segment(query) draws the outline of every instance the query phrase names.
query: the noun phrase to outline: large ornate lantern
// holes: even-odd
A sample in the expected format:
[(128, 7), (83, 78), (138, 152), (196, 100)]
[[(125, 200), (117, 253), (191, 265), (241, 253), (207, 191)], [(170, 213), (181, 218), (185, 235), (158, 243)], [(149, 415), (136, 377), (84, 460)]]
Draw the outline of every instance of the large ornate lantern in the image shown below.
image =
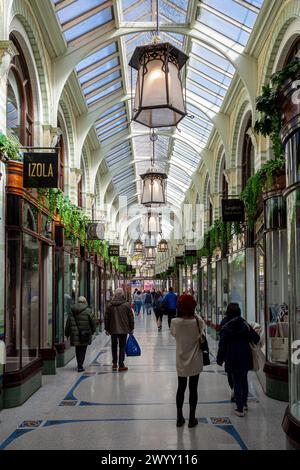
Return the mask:
[(178, 49), (169, 43), (154, 43), (149, 45), (138, 47), (135, 50), (129, 64), (134, 69), (138, 72), (137, 79), (134, 106), (132, 119), (151, 128), (162, 127), (176, 126), (186, 114), (186, 106), (180, 74), (181, 70), (188, 60), (188, 56)]
[(137, 239), (134, 244), (134, 253), (143, 253), (143, 244), (141, 240), (139, 239)]
[(168, 250), (168, 242), (164, 239), (160, 240), (160, 241), (158, 245), (158, 252), (167, 252)]

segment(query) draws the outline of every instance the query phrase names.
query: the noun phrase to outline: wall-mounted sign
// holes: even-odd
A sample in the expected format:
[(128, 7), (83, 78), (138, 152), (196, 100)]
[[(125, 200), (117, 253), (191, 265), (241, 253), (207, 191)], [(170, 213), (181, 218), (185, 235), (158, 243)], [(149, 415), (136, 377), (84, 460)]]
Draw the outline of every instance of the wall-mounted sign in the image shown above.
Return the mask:
[(109, 256), (114, 257), (118, 257), (120, 253), (120, 246), (118, 245), (110, 245), (109, 248), (109, 253), (108, 251)]
[(222, 218), (224, 222), (244, 222), (245, 212), (244, 206), (244, 202), (242, 200), (232, 198), (234, 199), (223, 199), (222, 202)]
[(197, 250), (193, 249), (185, 249), (185, 256), (188, 257), (188, 256), (192, 257), (196, 257), (197, 255)]
[(103, 223), (96, 222), (92, 222), (87, 224), (87, 240), (104, 240), (105, 232), (105, 224)]
[(127, 265), (127, 257), (119, 257), (119, 264), (122, 265)]
[(58, 153), (24, 153), (23, 180), (23, 186), (26, 188), (58, 188)]
[(182, 256), (177, 256), (176, 255), (175, 260), (176, 265), (179, 265), (184, 264), (184, 257)]

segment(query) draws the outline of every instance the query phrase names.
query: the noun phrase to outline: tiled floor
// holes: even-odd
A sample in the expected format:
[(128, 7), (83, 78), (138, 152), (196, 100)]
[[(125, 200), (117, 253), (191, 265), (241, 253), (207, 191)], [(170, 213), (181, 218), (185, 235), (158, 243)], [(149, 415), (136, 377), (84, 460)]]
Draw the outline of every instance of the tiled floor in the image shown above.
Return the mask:
[[(204, 369), (199, 381), (199, 402), (197, 410), (199, 425), (195, 428), (176, 428), (176, 415), (175, 398), (177, 382), (175, 363), (175, 341), (170, 335), (165, 317), (162, 333), (157, 331), (153, 316), (141, 316), (136, 319), (136, 335), (142, 350), (142, 357), (127, 359), (128, 373), (111, 372), (110, 340), (103, 332), (89, 349), (86, 360), (86, 371), (81, 374), (76, 373), (74, 360), (54, 376), (43, 376), (43, 387), (37, 392), (21, 407), (1, 411), (0, 416), (0, 448), (5, 449), (158, 449), (170, 450), (209, 449), (285, 449), (285, 439), (281, 424), (286, 404), (272, 400), (265, 396), (254, 373), (249, 374), (250, 389), (249, 412), (245, 418), (237, 418), (233, 412), (226, 376), (221, 368), (216, 365), (212, 356), (212, 364)], [(214, 355), (216, 343), (210, 338), (211, 351)], [(188, 404), (185, 403), (185, 416), (188, 417)]]

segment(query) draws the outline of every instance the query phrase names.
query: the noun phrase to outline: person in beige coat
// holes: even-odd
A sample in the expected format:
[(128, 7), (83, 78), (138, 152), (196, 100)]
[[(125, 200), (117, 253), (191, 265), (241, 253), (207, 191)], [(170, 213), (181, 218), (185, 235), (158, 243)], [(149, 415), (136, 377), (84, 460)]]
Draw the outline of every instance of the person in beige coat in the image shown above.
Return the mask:
[(197, 425), (198, 421), (195, 416), (198, 399), (198, 394), (197, 390), (198, 386), (199, 376), (203, 369), (203, 355), (200, 346), (200, 339), (204, 329), (204, 323), (200, 316), (195, 315), (196, 300), (190, 295), (184, 294), (178, 299), (177, 310), (177, 317), (171, 321), (171, 334), (176, 338), (176, 365), (178, 377), (178, 388), (176, 397), (177, 413), (177, 426), (180, 427), (184, 424), (185, 420), (182, 412), (185, 392), (187, 385), (187, 381), (189, 376), (189, 388), (190, 394), (189, 399), (190, 409), (189, 422), (188, 426), (193, 427)]

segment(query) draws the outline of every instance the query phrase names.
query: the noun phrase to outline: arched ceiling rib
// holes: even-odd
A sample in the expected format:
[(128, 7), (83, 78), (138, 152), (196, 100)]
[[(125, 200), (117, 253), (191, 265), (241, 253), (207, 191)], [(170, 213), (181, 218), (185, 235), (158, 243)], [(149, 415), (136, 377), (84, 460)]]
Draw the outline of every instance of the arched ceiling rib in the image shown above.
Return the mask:
[[(156, 19), (156, 0), (52, 0), (68, 50), (65, 58), (68, 64), (74, 63), (77, 76), (86, 103), (89, 119), (94, 119), (95, 128), (101, 148), (109, 147), (123, 135), (131, 136), (129, 140), (120, 139), (105, 155), (106, 164), (109, 170), (121, 162), (122, 172), (113, 172), (112, 181), (116, 194), (127, 195), (133, 202), (139, 189), (135, 181), (137, 176), (145, 171), (147, 165), (137, 160), (141, 157), (150, 157), (149, 141), (140, 125), (130, 122), (130, 102), (124, 98), (131, 94), (131, 73), (127, 64), (136, 46), (150, 42)], [(186, 84), (188, 117), (182, 120), (177, 131), (167, 130), (170, 136), (161, 136), (157, 144), (157, 159), (168, 172), (168, 200), (177, 204), (184, 200), (184, 195), (190, 186), (193, 174), (201, 163), (200, 151), (205, 148), (214, 126), (220, 122), (219, 113), (236, 69), (246, 84), (250, 83), (241, 62), (247, 60), (243, 53), (263, 1), (255, 0), (159, 0), (160, 10), (161, 41), (169, 41), (189, 55)], [(106, 40), (97, 42), (102, 45), (85, 54), (98, 32)], [(96, 110), (101, 107), (102, 101), (111, 99), (114, 103), (98, 114)], [(180, 140), (188, 140), (197, 151), (186, 147)], [(186, 172), (179, 176), (176, 168), (179, 163)], [(123, 164), (132, 162), (136, 163), (124, 169)], [(62, 64), (64, 59), (57, 58), (57, 65)], [(133, 72), (133, 87), (135, 83), (135, 76)], [(248, 90), (251, 97), (250, 85)]]

